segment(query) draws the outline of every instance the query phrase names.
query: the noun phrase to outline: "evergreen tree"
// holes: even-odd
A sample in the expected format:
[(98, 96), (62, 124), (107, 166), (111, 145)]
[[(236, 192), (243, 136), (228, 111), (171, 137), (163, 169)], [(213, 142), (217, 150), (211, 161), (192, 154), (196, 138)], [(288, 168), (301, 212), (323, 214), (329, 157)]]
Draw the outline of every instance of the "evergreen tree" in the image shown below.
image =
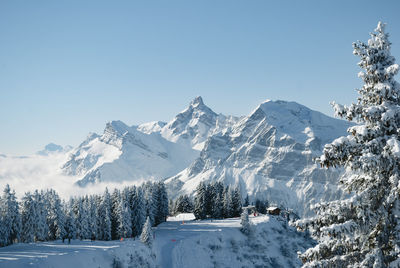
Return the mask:
[(82, 198), (82, 210), (83, 208), (82, 215), (82, 237), (85, 239), (90, 239), (91, 237), (91, 223), (90, 208), (89, 199), (87, 195), (86, 196)]
[(224, 191), (223, 200), (223, 216), (224, 218), (228, 218), (233, 217), (234, 212), (232, 198), (232, 192), (229, 186), (227, 186)]
[(215, 190), (214, 183), (210, 183), (206, 185), (205, 198), (205, 214), (211, 216), (212, 216), (213, 212), (213, 207), (215, 203), (216, 194)]
[[(65, 235), (63, 238), (69, 239), (74, 239), (76, 235), (76, 229), (74, 212), (72, 210), (71, 206), (67, 205), (65, 209), (65, 227), (64, 225), (65, 231)], [(72, 203), (72, 202), (73, 201), (69, 202)]]
[(113, 193), (111, 196), (111, 235), (113, 240), (118, 239), (118, 237), (122, 237), (118, 234), (119, 222), (119, 207), (121, 202), (121, 198), (120, 193), (118, 189), (114, 189)]
[(44, 193), (37, 190), (36, 189), (32, 197), (34, 208), (35, 213), (32, 215), (34, 215), (34, 219), (33, 223), (34, 227), (34, 240), (37, 241), (45, 241), (47, 237), (48, 233), (47, 219), (47, 205), (44, 199)]
[(83, 214), (82, 216), (83, 210), (83, 202), (82, 198), (79, 197), (77, 198), (72, 199), (72, 204), (71, 202), (72, 209), (75, 225), (75, 236), (76, 238), (81, 240), (85, 238), (84, 236), (84, 232), (85, 234), (83, 223), (84, 225), (83, 218)]
[(46, 198), (48, 206), (47, 210), (47, 214), (48, 236), (48, 240), (54, 240), (63, 238), (65, 235), (65, 227), (64, 229), (65, 221), (64, 210), (63, 212), (61, 200), (58, 195), (54, 190), (50, 190), (46, 192)]
[(175, 201), (174, 203), (173, 199), (169, 199), (168, 205), (169, 211), (169, 215), (171, 215), (171, 216), (176, 214), (175, 207)]
[(107, 240), (105, 241), (111, 240), (111, 198), (107, 188), (106, 188), (104, 193), (101, 199), (99, 207), (99, 213), (98, 217), (100, 217), (99, 222), (99, 236), (101, 240)]
[(200, 182), (196, 189), (196, 193), (194, 211), (195, 217), (198, 219), (205, 219), (207, 215), (206, 212), (206, 201), (207, 203), (206, 196), (206, 187), (204, 183), (202, 182)]
[(249, 235), (251, 231), (251, 225), (250, 227), (249, 217), (247, 209), (244, 209), (241, 215), (241, 232), (245, 234), (245, 235)]
[(189, 213), (193, 212), (194, 207), (192, 202), (188, 195), (182, 195), (178, 197), (175, 203), (175, 210), (174, 214), (181, 213)]
[(241, 215), (242, 209), (242, 200), (240, 191), (239, 187), (235, 187), (232, 194), (232, 216), (234, 217), (238, 217)]
[(120, 198), (117, 210), (117, 221), (118, 225), (117, 226), (117, 237), (131, 237), (132, 235), (132, 227), (131, 212), (130, 207), (128, 203), (128, 200), (129, 196), (125, 194), (127, 193), (124, 191)]
[(22, 223), (22, 228), (21, 237), (22, 241), (27, 243), (32, 242), (34, 242), (35, 225), (35, 221), (37, 217), (36, 214), (36, 210), (33, 199), (32, 200), (32, 195), (30, 192), (26, 192), (22, 199), (21, 217)]
[(91, 240), (99, 239), (98, 230), (98, 224), (97, 215), (98, 209), (97, 204), (97, 200), (96, 196), (92, 195), (89, 197), (88, 204), (88, 209), (89, 229), (89, 235)]
[(244, 201), (243, 205), (244, 207), (248, 207), (250, 205), (249, 198), (248, 194), (247, 194)]
[(258, 199), (256, 199), (255, 206), (255, 208), (257, 212), (262, 214), (266, 214), (266, 211), (268, 204), (266, 201)]
[(144, 197), (142, 189), (142, 187), (139, 187), (135, 188), (135, 187), (129, 192), (131, 192), (132, 204), (131, 202), (132, 224), (132, 232), (133, 236), (139, 236), (141, 232), (146, 219), (146, 210)]
[(157, 194), (156, 189), (154, 184), (150, 182), (146, 182), (142, 187), (144, 195), (145, 204), (146, 210), (146, 217), (149, 217), (151, 223), (153, 227), (155, 223), (155, 219), (157, 211), (157, 206), (156, 208), (157, 200)]
[(16, 199), (15, 192), (11, 190), (8, 184), (4, 188), (3, 194), (0, 198), (0, 246), (6, 246), (11, 244), (15, 241), (20, 239), (21, 219), (19, 212), (19, 205)]
[(218, 219), (222, 218), (223, 216), (223, 200), (220, 194), (221, 193), (217, 193), (215, 199), (213, 208), (212, 213), (212, 217)]
[(144, 224), (140, 239), (141, 239), (142, 242), (148, 246), (151, 247), (153, 242), (153, 233), (152, 233), (150, 217), (147, 217), (145, 224)]
[(348, 107), (333, 103), (337, 115), (348, 120), (356, 120), (359, 124), (348, 129), (350, 135), (340, 138), (325, 146), (323, 154), (318, 160), (323, 167), (330, 167), (343, 166), (352, 171), (353, 175), (342, 178), (340, 182), (345, 189), (353, 193), (351, 198), (343, 200), (320, 204), (316, 209), (317, 217), (297, 222), (298, 227), (310, 229), (311, 233), (319, 242), (317, 246), (308, 250), (300, 256), (306, 267), (400, 267), (400, 230), (399, 226), (400, 204), (399, 200), (400, 186), (400, 172), (399, 168), (400, 158), (400, 86), (393, 78), (399, 68), (390, 52), (390, 43), (384, 29), (384, 24), (380, 22), (367, 44), (361, 42), (353, 44), (355, 54), (361, 58), (359, 65), (365, 71), (358, 73), (364, 83), (363, 87), (358, 91), (360, 95), (357, 102)]
[(164, 182), (158, 182), (155, 186), (155, 193), (156, 197), (155, 198), (156, 204), (155, 225), (157, 225), (163, 222), (165, 222), (169, 212), (168, 209), (168, 197)]

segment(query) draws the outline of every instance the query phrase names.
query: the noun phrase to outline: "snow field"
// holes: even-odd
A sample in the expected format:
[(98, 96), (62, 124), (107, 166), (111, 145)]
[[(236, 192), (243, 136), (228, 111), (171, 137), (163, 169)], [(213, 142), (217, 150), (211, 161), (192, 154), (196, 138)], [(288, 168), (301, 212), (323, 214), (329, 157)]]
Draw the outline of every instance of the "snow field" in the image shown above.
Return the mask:
[(240, 232), (240, 218), (235, 218), (220, 220), (193, 220), (193, 214), (185, 213), (173, 217), (169, 217), (167, 221), (154, 228), (154, 240), (152, 250), (138, 240), (128, 239), (121, 241), (106, 241), (72, 240), (70, 244), (59, 241), (27, 244), (22, 243), (0, 248), (0, 267), (14, 268), (19, 267), (75, 267), (119, 267), (136, 268), (147, 267), (176, 268), (189, 267), (193, 268), (224, 267), (300, 267), (301, 263), (297, 256), (298, 251), (304, 252), (308, 248), (314, 245), (312, 240), (297, 232), (293, 227), (289, 227), (285, 221), (278, 216), (270, 216), (264, 215), (256, 217), (250, 216), (250, 221), (252, 225), (252, 234), (248, 237)]
[(37, 243), (22, 243), (0, 248), (0, 267), (8, 268), (35, 267), (41, 268), (48, 267), (73, 268), (84, 267), (112, 267), (113, 263), (117, 262), (123, 267), (155, 267), (156, 265), (149, 249), (138, 240), (129, 239), (122, 241), (103, 241), (71, 240), (71, 244), (63, 243), (60, 241)]
[(240, 232), (240, 218), (234, 218), (221, 220), (185, 221), (181, 219), (190, 215), (179, 215), (158, 226), (155, 231), (156, 238), (154, 248), (158, 263), (162, 268), (177, 267), (189, 267), (193, 268), (222, 267), (300, 267), (301, 263), (297, 256), (297, 251), (303, 252), (314, 244), (312, 240), (299, 233), (293, 228), (288, 226), (282, 218), (273, 216), (266, 216), (250, 217), (253, 233), (248, 237)]

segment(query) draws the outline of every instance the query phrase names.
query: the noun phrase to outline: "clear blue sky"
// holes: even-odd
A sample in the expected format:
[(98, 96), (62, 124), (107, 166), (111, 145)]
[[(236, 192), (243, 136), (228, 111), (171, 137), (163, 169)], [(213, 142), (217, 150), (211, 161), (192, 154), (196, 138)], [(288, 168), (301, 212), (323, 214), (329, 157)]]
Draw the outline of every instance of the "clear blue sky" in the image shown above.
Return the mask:
[(2, 0), (0, 7), (0, 152), (8, 154), (31, 154), (50, 142), (78, 145), (90, 131), (101, 133), (107, 121), (119, 119), (131, 125), (156, 120), (168, 121), (187, 106), (195, 96), (201, 95), (207, 105), (217, 112), (236, 115), (246, 115), (265, 99), (279, 99), (295, 101), (332, 116), (330, 104), (331, 99), (347, 105), (357, 98), (354, 89), (362, 85), (358, 77), (358, 58), (352, 55), (352, 42), (359, 40), (366, 41), (379, 20), (387, 22), (392, 44), (392, 54), (400, 61), (400, 1), (159, 1), (37, 1)]

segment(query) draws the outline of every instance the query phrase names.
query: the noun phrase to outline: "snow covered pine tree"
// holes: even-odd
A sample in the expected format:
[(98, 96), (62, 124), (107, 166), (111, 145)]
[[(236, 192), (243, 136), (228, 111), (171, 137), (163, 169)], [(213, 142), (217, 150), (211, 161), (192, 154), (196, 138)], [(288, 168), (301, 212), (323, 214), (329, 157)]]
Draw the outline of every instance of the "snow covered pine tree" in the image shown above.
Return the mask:
[(316, 218), (298, 221), (297, 226), (304, 229), (308, 228), (311, 232), (312, 236), (318, 240), (319, 244), (300, 255), (305, 267), (400, 267), (400, 232), (399, 227), (400, 205), (399, 199), (400, 187), (400, 168), (400, 85), (392, 78), (398, 73), (399, 65), (395, 64), (395, 59), (390, 53), (390, 43), (384, 30), (385, 25), (379, 21), (378, 25), (367, 44), (360, 42), (353, 44), (354, 49), (353, 53), (361, 58), (359, 65), (364, 71), (359, 73), (359, 77), (363, 80), (364, 84), (358, 91), (360, 95), (357, 102), (348, 107), (332, 103), (337, 115), (350, 121), (355, 120), (360, 124), (348, 129), (350, 135), (339, 138), (325, 146), (323, 154), (317, 161), (325, 168), (343, 166), (350, 170), (352, 175), (342, 178), (340, 182), (343, 188), (353, 193), (349, 199), (316, 205)]
[(151, 222), (149, 216), (148, 216), (144, 225), (143, 228), (140, 238), (142, 243), (146, 244), (147, 246), (151, 247), (153, 242), (153, 235), (151, 227)]
[(249, 219), (249, 217), (247, 209), (244, 209), (241, 215), (241, 220), (240, 225), (241, 223), (241, 229), (240, 229), (242, 233), (246, 235), (250, 235), (251, 231), (251, 227)]

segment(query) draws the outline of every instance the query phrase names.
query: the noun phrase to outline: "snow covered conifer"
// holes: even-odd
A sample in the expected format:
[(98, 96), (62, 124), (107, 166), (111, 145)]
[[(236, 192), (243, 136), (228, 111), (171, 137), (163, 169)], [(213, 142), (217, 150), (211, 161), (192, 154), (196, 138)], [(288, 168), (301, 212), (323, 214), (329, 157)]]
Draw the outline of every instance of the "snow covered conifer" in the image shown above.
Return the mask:
[(324, 147), (323, 155), (318, 160), (322, 167), (328, 167), (344, 166), (353, 174), (342, 178), (340, 182), (345, 189), (353, 193), (352, 197), (343, 200), (320, 204), (316, 208), (317, 217), (296, 222), (298, 227), (309, 229), (313, 237), (319, 240), (319, 244), (300, 255), (305, 267), (400, 267), (400, 227), (399, 223), (400, 211), (400, 166), (400, 85), (393, 79), (399, 69), (399, 65), (395, 63), (395, 59), (390, 53), (390, 43), (383, 23), (379, 23), (367, 44), (360, 42), (353, 44), (354, 49), (353, 53), (361, 58), (359, 65), (364, 71), (359, 73), (359, 77), (363, 80), (364, 84), (358, 91), (359, 95), (357, 102), (348, 107), (333, 103), (337, 115), (350, 121), (355, 120), (360, 124), (348, 129), (350, 135), (339, 138)]
[(141, 232), (146, 219), (146, 209), (144, 197), (142, 187), (133, 187), (130, 192), (131, 192), (131, 202), (132, 224), (132, 236), (136, 236), (140, 235)]
[(214, 183), (210, 183), (206, 185), (205, 200), (205, 211), (206, 215), (208, 215), (212, 216), (213, 208), (215, 200), (216, 194), (215, 190)]
[(157, 211), (157, 196), (156, 185), (150, 182), (148, 182), (141, 186), (142, 190), (143, 188), (144, 198), (145, 202), (146, 214), (150, 219), (152, 225), (156, 224), (155, 223), (155, 219)]
[(191, 200), (188, 195), (182, 195), (178, 197), (175, 203), (175, 207), (174, 212), (175, 214), (180, 213), (189, 213), (193, 212), (193, 204)]
[(194, 209), (194, 213), (197, 219), (205, 219), (207, 215), (206, 212), (206, 202), (207, 204), (206, 195), (206, 187), (204, 183), (202, 182), (200, 182), (196, 189), (196, 193)]
[(47, 224), (49, 229), (48, 232), (48, 236), (49, 240), (53, 240), (63, 238), (65, 235), (65, 227), (64, 229), (65, 221), (65, 217), (64, 212), (62, 208), (61, 200), (58, 195), (54, 190), (50, 190), (46, 192), (46, 198), (49, 205), (47, 211)]
[(250, 205), (249, 198), (248, 194), (247, 194), (244, 201), (243, 206), (246, 207)]
[(249, 217), (247, 209), (244, 209), (241, 215), (241, 232), (245, 234), (245, 235), (249, 235), (251, 231), (251, 225), (250, 227)]
[(120, 237), (122, 237), (118, 235), (118, 227), (119, 225), (118, 219), (120, 215), (117, 214), (121, 211), (119, 211), (120, 201), (121, 201), (121, 197), (120, 193), (118, 189), (114, 189), (114, 190), (111, 196), (111, 233), (112, 239), (118, 239), (118, 236)]
[(81, 224), (82, 230), (82, 236), (86, 239), (90, 239), (91, 237), (91, 220), (90, 209), (89, 198), (86, 194), (86, 196), (82, 198), (82, 210), (83, 208), (82, 215), (82, 226)]
[(91, 240), (99, 239), (98, 224), (97, 216), (98, 214), (98, 209), (96, 199), (97, 199), (96, 196), (92, 195), (91, 195), (88, 200), (88, 209), (89, 235)]
[(131, 237), (132, 235), (132, 227), (131, 212), (130, 207), (127, 201), (127, 196), (125, 190), (122, 194), (118, 203), (117, 211), (116, 212), (118, 226), (117, 224), (117, 237)]
[(234, 213), (234, 211), (232, 199), (232, 192), (230, 187), (228, 186), (227, 186), (224, 191), (223, 198), (223, 217), (228, 218), (233, 217)]
[(34, 242), (34, 238), (35, 226), (34, 226), (36, 218), (36, 211), (33, 199), (32, 200), (32, 195), (30, 192), (26, 192), (22, 199), (21, 217), (22, 223), (22, 228), (21, 237), (23, 242)]
[(168, 197), (164, 182), (159, 182), (154, 185), (155, 189), (156, 199), (155, 197), (156, 204), (155, 225), (157, 225), (163, 222), (165, 222), (169, 212), (168, 207)]
[(40, 191), (36, 190), (35, 191), (32, 197), (33, 197), (33, 203), (35, 207), (35, 211), (34, 228), (34, 233), (35, 241), (45, 241), (48, 235), (48, 227), (46, 217), (47, 219), (47, 203), (45, 199), (44, 198), (44, 193), (43, 191), (39, 192)]
[(99, 222), (100, 239), (103, 240), (107, 240), (105, 241), (111, 240), (111, 198), (108, 189), (106, 188), (100, 202), (99, 213), (98, 217), (99, 216), (100, 217)]
[(84, 218), (82, 214), (83, 214), (83, 199), (80, 197), (73, 199), (72, 204), (71, 203), (74, 218), (75, 226), (75, 232), (76, 238), (80, 239), (80, 240), (84, 239), (84, 226), (83, 218)]
[(140, 239), (141, 239), (142, 242), (148, 246), (151, 247), (153, 242), (153, 233), (152, 233), (150, 217), (148, 216), (144, 225), (143, 228)]
[(65, 231), (65, 235), (63, 238), (71, 239), (75, 238), (76, 233), (75, 220), (74, 214), (71, 207), (69, 206), (67, 206), (65, 212), (65, 223), (64, 227)]
[(223, 201), (221, 196), (220, 193), (217, 193), (215, 199), (213, 208), (212, 213), (212, 217), (218, 219), (222, 218), (223, 214)]
[(242, 207), (242, 202), (241, 195), (239, 187), (235, 187), (235, 188), (232, 193), (232, 216), (234, 217), (238, 217), (241, 215)]
[(12, 244), (15, 240), (19, 240), (20, 236), (21, 222), (21, 218), (19, 212), (19, 206), (16, 200), (15, 192), (11, 190), (8, 184), (7, 184), (4, 189), (2, 197), (0, 199), (0, 229), (1, 227), (0, 234), (0, 246), (6, 246)]

